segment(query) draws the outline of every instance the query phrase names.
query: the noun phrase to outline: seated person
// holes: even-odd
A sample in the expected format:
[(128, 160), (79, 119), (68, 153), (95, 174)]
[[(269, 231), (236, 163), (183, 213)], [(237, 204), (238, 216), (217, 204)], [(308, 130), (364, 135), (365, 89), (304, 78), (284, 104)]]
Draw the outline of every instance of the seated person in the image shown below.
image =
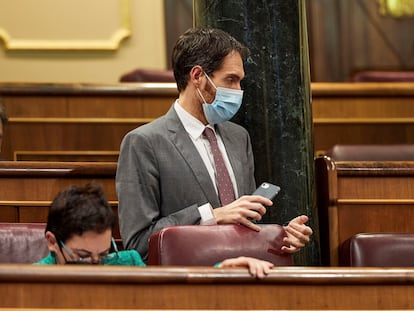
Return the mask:
[[(93, 184), (88, 184), (84, 186), (72, 186), (58, 194), (53, 201), (48, 217), (45, 234), (50, 252), (48, 256), (40, 260), (37, 264), (92, 264), (115, 265), (144, 266), (146, 265), (137, 251), (133, 250), (118, 251), (112, 236), (112, 232), (115, 222), (115, 216), (99, 185)], [(227, 259), (215, 266), (220, 267), (247, 267), (252, 275), (262, 279), (273, 267), (272, 263), (248, 257), (239, 257), (231, 259)]]

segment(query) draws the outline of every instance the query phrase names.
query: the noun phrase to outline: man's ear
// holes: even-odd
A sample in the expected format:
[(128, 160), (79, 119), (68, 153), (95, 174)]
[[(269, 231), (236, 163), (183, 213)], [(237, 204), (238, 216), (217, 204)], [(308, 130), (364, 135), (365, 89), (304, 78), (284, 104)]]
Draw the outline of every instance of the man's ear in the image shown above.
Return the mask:
[(190, 79), (191, 83), (196, 87), (194, 88), (199, 88), (203, 80), (202, 78), (204, 77), (204, 71), (201, 66), (197, 65), (192, 68), (190, 72)]
[(52, 232), (48, 231), (45, 233), (45, 237), (47, 241), (49, 251), (52, 252), (57, 252), (59, 248), (58, 242), (55, 236)]

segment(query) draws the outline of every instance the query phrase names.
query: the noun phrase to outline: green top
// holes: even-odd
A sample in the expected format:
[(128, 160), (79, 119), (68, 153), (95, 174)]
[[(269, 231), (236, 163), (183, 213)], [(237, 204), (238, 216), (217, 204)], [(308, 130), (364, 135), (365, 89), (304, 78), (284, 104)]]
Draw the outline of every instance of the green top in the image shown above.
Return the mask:
[[(103, 265), (110, 265), (133, 266), (146, 266), (138, 252), (134, 250), (124, 250), (116, 253), (112, 253), (108, 255), (108, 257), (104, 260)], [(49, 265), (57, 264), (55, 254), (51, 252), (45, 257), (34, 264)]]

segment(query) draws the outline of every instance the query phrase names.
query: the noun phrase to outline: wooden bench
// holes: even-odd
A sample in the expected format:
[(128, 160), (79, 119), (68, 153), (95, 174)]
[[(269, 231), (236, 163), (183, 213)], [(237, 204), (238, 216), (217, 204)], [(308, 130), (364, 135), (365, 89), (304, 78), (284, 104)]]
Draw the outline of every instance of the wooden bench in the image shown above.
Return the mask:
[(414, 224), (411, 220), (414, 216), (414, 161), (403, 162), (399, 161), (381, 162), (364, 161), (358, 162), (349, 161), (335, 162), (327, 157), (316, 158), (316, 180), (318, 197), (319, 220), (323, 265), (338, 265), (338, 248), (346, 240), (357, 233), (366, 232), (414, 232)]
[[(127, 132), (138, 126), (149, 122), (165, 113), (173, 103), (178, 94), (174, 83), (124, 83), (103, 85), (97, 84), (38, 84), (0, 83), (0, 93), (9, 116), (9, 120), (2, 146), (2, 158), (12, 160), (15, 151), (35, 152), (62, 151), (72, 152), (85, 151), (105, 151), (118, 152), (123, 137)], [(414, 83), (313, 83), (311, 87), (312, 91), (312, 109), (313, 113), (315, 154), (322, 154), (336, 144), (379, 144), (414, 143)], [(84, 160), (74, 155), (73, 160)], [(27, 157), (22, 160), (33, 160)], [(98, 161), (102, 158), (96, 155)]]
[[(12, 161), (0, 161), (0, 222), (5, 222), (42, 223), (46, 222), (49, 208), (53, 199), (58, 192), (71, 185), (78, 184), (85, 184), (91, 182), (95, 182), (101, 184), (108, 200), (117, 216), (118, 203), (115, 186), (116, 162), (52, 162), (20, 161), (16, 162)], [(115, 225), (114, 235), (115, 239), (120, 243), (120, 237), (118, 224)]]
[[(334, 162), (327, 157), (315, 159), (322, 258), (324, 265), (338, 265), (338, 247), (347, 239), (357, 233), (364, 232), (399, 232), (414, 231), (414, 223), (408, 220), (414, 216), (414, 162)], [(93, 181), (101, 183), (109, 201), (117, 215), (118, 202), (115, 187), (116, 162), (48, 162), (2, 161), (0, 165), (0, 222), (46, 222), (49, 208), (52, 200), (59, 191), (73, 184), (83, 184)], [(118, 224), (113, 233), (119, 245), (120, 239)]]
[[(9, 120), (3, 141), (2, 149), (2, 157), (9, 160), (13, 158), (14, 152), (25, 151), (34, 155), (36, 151), (44, 152), (53, 151), (60, 153), (65, 151), (69, 152), (102, 151), (118, 152), (122, 138), (129, 131), (140, 125), (147, 123), (165, 113), (176, 99), (178, 93), (174, 83), (86, 84), (0, 83), (0, 92)], [(73, 155), (73, 161), (83, 159)], [(100, 154), (95, 154), (98, 161), (102, 158)], [(88, 159), (95, 160), (91, 154)], [(33, 157), (24, 159), (32, 161)]]
[(395, 144), (414, 143), (414, 99), (414, 83), (312, 83), (312, 103), (314, 130), (314, 138), (315, 154), (322, 154), (336, 144)]
[(264, 280), (258, 280), (250, 276), (247, 270), (238, 268), (219, 269), (211, 267), (168, 267), (62, 266), (0, 265), (0, 292), (2, 296), (0, 308), (46, 308), (50, 309), (63, 308), (100, 309), (189, 310), (361, 310), (396, 310), (411, 309), (414, 304), (414, 269), (333, 268), (309, 267), (276, 267)]

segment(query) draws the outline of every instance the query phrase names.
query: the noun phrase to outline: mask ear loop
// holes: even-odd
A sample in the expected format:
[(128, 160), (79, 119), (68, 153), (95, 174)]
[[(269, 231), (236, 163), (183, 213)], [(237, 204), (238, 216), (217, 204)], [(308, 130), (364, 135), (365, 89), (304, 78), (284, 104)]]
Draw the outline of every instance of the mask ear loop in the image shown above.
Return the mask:
[(207, 74), (208, 73), (204, 72), (205, 75), (208, 80), (213, 86), (216, 90), (217, 88), (211, 79)]
[[(213, 87), (217, 90), (217, 88), (211, 79), (204, 70), (204, 74), (209, 82), (211, 83)], [(198, 87), (197, 90), (197, 91), (202, 99), (204, 104), (208, 104), (207, 103), (204, 97)]]
[(197, 90), (197, 91), (200, 96), (202, 99), (204, 104), (208, 104), (207, 103), (204, 97), (198, 87)]
[(114, 252), (118, 253), (118, 249), (115, 241), (113, 237), (111, 237), (111, 242)]
[(61, 250), (63, 249), (65, 250), (71, 259), (71, 261), (76, 261), (74, 256), (73, 254), (67, 247), (64, 243), (63, 241), (59, 240), (58, 243), (60, 250), (65, 261), (66, 264), (69, 261), (66, 258), (66, 257), (63, 251)]

